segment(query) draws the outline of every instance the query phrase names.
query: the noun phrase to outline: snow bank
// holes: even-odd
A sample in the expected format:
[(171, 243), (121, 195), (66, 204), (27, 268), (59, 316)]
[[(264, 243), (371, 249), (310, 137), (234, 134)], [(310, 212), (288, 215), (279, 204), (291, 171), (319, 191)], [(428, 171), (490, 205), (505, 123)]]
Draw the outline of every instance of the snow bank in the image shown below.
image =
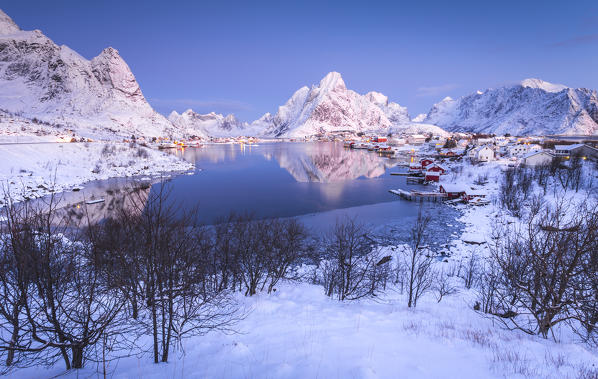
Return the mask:
[(102, 180), (114, 177), (126, 177), (142, 175), (159, 175), (164, 172), (177, 171), (185, 171), (193, 168), (193, 165), (172, 155), (140, 146), (121, 143), (45, 143), (0, 145), (0, 181), (0, 188), (8, 190), (13, 199), (18, 200), (41, 197), (54, 191), (59, 192), (72, 189), (73, 187), (92, 180)]

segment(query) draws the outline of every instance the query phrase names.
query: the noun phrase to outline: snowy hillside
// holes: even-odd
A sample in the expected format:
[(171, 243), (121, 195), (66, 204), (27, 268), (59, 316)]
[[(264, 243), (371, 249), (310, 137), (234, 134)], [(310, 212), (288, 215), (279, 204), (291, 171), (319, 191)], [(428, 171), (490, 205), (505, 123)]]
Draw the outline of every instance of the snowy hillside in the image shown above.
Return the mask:
[(182, 172), (193, 168), (193, 165), (172, 155), (138, 145), (131, 146), (125, 143), (105, 142), (93, 143), (55, 143), (33, 144), (12, 144), (0, 145), (0, 156), (4, 159), (0, 160), (0, 191), (4, 195), (9, 195), (15, 200), (20, 201), (26, 199), (36, 198), (50, 194), (53, 190), (57, 192), (67, 191), (74, 187), (93, 180), (104, 180), (114, 177), (160, 176), (167, 172), (177, 171)]
[(580, 134), (587, 135), (598, 134), (598, 95), (596, 91), (583, 88), (576, 89), (557, 84), (548, 83), (538, 79), (526, 79), (519, 84), (481, 91), (454, 100), (448, 97), (433, 106), (423, 122), (436, 125), (450, 131), (465, 131), (487, 133), (521, 135), (531, 134), (540, 135), (565, 134), (569, 135)]
[(2, 113), (40, 120), (60, 129), (69, 130), (78, 135), (95, 138), (111, 138), (134, 135), (147, 137), (168, 135), (174, 132), (172, 124), (161, 115), (154, 111), (145, 99), (135, 78), (128, 66), (115, 49), (108, 47), (92, 60), (87, 60), (66, 46), (58, 46), (40, 31), (23, 31), (0, 9), (0, 109)]
[(366, 95), (361, 95), (347, 88), (340, 74), (336, 72), (331, 72), (322, 79), (318, 85), (314, 85), (310, 88), (303, 87), (296, 91), (290, 99), (284, 105), (279, 107), (268, 128), (266, 134), (278, 137), (299, 137), (343, 131), (364, 132), (370, 131), (387, 132), (394, 126), (409, 122), (409, 117), (406, 109), (395, 103), (389, 102), (387, 97), (379, 93), (371, 92)]

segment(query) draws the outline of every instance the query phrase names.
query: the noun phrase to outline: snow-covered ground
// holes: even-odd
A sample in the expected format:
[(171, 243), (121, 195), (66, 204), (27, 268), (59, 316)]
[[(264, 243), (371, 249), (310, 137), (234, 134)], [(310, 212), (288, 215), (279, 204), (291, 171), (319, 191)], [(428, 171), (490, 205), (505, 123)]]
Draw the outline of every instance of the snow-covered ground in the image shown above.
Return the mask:
[(192, 170), (193, 165), (169, 154), (141, 146), (112, 142), (93, 142), (91, 143), (33, 143), (0, 145), (0, 188), (4, 191), (8, 191), (14, 200), (21, 200), (25, 198), (36, 198), (51, 193), (52, 189), (56, 192), (65, 191), (89, 181), (107, 179), (112, 177), (155, 176), (165, 172)]
[[(438, 304), (433, 292), (424, 295), (415, 309), (407, 308), (405, 296), (392, 288), (377, 298), (351, 302), (341, 302), (325, 297), (323, 287), (303, 282), (284, 282), (271, 296), (264, 293), (248, 298), (237, 293), (237, 301), (250, 312), (235, 327), (237, 333), (214, 332), (187, 340), (168, 364), (153, 364), (149, 354), (136, 355), (109, 362), (106, 375), (116, 378), (263, 378), (331, 377), (380, 378), (595, 378), (598, 373), (598, 352), (579, 342), (564, 328), (554, 328), (556, 341), (502, 328), (500, 323), (473, 310), (476, 299), (475, 289), (467, 290), (461, 279), (455, 277), (453, 281), (459, 292), (445, 297)], [(493, 228), (503, 215), (496, 202), (502, 171), (507, 161), (474, 165), (466, 163), (447, 164), (452, 173), (442, 177), (441, 183), (453, 183), (485, 191), (493, 202), (486, 206), (458, 206), (463, 215), (457, 220), (464, 223), (464, 233), (450, 243), (450, 257), (436, 265), (454, 266), (476, 253), (482, 260), (488, 253), (488, 241)], [(65, 373), (60, 363), (52, 368), (33, 368), (16, 371), (13, 377), (32, 378), (57, 376), (68, 378), (102, 376), (102, 366), (89, 362), (83, 370)], [(74, 149), (86, 148), (84, 144), (63, 144)], [(483, 177), (487, 178), (486, 184), (476, 184)], [(88, 167), (93, 166), (93, 160), (89, 160)]]
[[(325, 296), (322, 287), (309, 284), (285, 283), (273, 295), (259, 294), (253, 298), (238, 297), (251, 312), (237, 327), (238, 334), (215, 332), (188, 340), (184, 344), (184, 352), (179, 351), (169, 364), (152, 364), (150, 356), (130, 357), (111, 362), (107, 369), (108, 376), (115, 378), (381, 378), (417, 378), (577, 378), (585, 371), (598, 368), (598, 355), (580, 345), (555, 342), (501, 329), (489, 319), (480, 316), (472, 310), (472, 294), (465, 291), (437, 302), (431, 296), (425, 297), (416, 309), (407, 308), (404, 297), (391, 292), (383, 298), (349, 303), (338, 302)], [(22, 378), (36, 378), (62, 374), (62, 369), (38, 369), (19, 370), (14, 376)], [(60, 377), (96, 377), (101, 368), (91, 363), (83, 371), (68, 373)]]

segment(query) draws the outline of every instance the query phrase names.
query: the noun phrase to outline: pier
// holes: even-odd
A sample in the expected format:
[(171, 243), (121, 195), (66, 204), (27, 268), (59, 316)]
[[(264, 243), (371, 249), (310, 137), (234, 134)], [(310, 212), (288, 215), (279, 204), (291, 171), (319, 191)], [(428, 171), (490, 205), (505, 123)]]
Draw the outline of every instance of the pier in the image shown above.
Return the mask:
[(434, 192), (412, 191), (407, 191), (400, 189), (390, 190), (388, 191), (406, 200), (413, 201), (441, 201), (447, 198), (447, 194), (445, 193)]

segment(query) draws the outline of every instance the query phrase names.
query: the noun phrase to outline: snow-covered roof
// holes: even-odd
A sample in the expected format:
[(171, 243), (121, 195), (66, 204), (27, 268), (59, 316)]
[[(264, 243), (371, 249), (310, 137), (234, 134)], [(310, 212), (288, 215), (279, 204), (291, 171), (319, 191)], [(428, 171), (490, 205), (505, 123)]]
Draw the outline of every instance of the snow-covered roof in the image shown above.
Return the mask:
[(555, 145), (555, 150), (571, 150), (584, 146), (584, 144), (574, 144), (570, 145)]
[(552, 154), (546, 151), (541, 150), (539, 151), (533, 151), (526, 154), (522, 156), (522, 159), (526, 159), (533, 156), (540, 154), (546, 154), (552, 156)]
[(428, 166), (427, 165), (428, 169), (435, 167), (438, 167), (445, 171), (447, 170), (446, 167), (443, 166), (437, 163), (434, 163), (432, 164)]

